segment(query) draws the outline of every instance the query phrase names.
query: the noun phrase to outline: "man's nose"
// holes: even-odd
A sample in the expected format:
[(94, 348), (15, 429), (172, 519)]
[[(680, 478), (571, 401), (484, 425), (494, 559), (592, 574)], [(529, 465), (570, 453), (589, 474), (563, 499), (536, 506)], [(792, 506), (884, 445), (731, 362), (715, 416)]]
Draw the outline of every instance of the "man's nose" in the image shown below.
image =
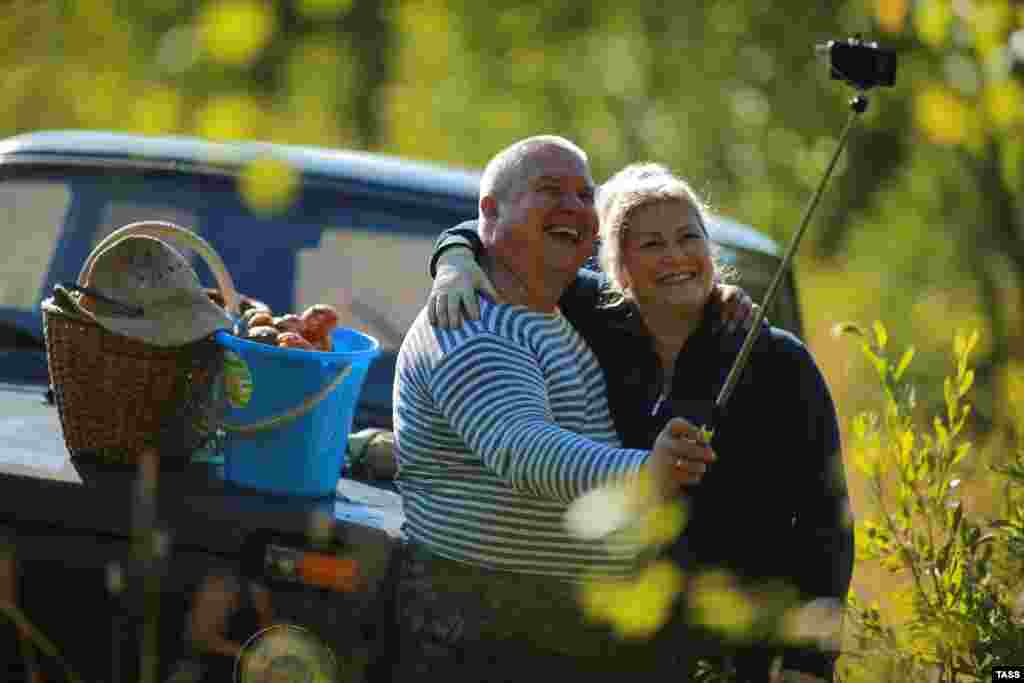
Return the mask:
[(588, 204), (577, 192), (573, 191), (574, 192), (566, 192), (562, 194), (561, 206), (564, 208), (576, 211), (588, 209)]
[(686, 255), (686, 248), (678, 242), (674, 240), (670, 240), (667, 245), (667, 247), (663, 253), (663, 260), (671, 262), (682, 260)]

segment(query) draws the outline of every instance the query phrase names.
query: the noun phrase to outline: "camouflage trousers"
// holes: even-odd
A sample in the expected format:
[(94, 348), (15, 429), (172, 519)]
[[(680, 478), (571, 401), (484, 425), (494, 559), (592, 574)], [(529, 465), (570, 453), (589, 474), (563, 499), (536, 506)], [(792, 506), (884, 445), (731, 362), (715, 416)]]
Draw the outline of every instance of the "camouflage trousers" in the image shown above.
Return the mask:
[(686, 681), (696, 661), (669, 643), (667, 634), (649, 641), (622, 640), (602, 625), (588, 622), (577, 605), (576, 585), (554, 579), (485, 569), (440, 558), (414, 546), (407, 547), (397, 581), (396, 609), (399, 622), (399, 653), (395, 683), (422, 680), (453, 682), (494, 683), (530, 682), (586, 677), (587, 682)]

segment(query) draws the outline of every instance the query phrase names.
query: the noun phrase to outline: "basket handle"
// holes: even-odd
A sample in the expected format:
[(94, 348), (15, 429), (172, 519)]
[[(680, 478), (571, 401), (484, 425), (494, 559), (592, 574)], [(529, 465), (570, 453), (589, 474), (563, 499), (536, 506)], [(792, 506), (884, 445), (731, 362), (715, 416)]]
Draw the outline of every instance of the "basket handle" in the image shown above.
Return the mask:
[(83, 265), (78, 278), (78, 285), (85, 286), (90, 278), (94, 264), (98, 256), (112, 243), (126, 236), (147, 236), (171, 241), (191, 249), (203, 259), (213, 274), (225, 303), (225, 310), (235, 319), (239, 314), (239, 298), (232, 279), (221, 258), (209, 243), (197, 234), (173, 223), (162, 221), (143, 221), (126, 225), (107, 235), (91, 252)]

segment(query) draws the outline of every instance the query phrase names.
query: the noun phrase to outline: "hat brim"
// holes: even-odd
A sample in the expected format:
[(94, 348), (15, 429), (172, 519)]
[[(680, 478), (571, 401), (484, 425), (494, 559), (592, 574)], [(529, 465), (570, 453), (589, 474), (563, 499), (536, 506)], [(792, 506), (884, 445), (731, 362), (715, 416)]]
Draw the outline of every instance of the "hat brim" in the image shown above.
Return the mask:
[(142, 316), (130, 316), (104, 313), (98, 310), (94, 312), (80, 307), (82, 311), (107, 330), (160, 347), (172, 347), (185, 345), (209, 336), (220, 329), (233, 329), (233, 322), (228, 313), (200, 291), (196, 296), (184, 297), (146, 308)]

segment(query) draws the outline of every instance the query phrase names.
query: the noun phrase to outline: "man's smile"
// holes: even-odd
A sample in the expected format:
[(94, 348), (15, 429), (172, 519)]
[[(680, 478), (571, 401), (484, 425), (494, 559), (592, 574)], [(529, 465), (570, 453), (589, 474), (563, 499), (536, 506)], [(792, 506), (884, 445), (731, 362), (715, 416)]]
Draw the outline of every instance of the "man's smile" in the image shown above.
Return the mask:
[(581, 229), (575, 226), (560, 224), (556, 224), (545, 227), (544, 232), (562, 241), (570, 242), (577, 245), (581, 239)]

